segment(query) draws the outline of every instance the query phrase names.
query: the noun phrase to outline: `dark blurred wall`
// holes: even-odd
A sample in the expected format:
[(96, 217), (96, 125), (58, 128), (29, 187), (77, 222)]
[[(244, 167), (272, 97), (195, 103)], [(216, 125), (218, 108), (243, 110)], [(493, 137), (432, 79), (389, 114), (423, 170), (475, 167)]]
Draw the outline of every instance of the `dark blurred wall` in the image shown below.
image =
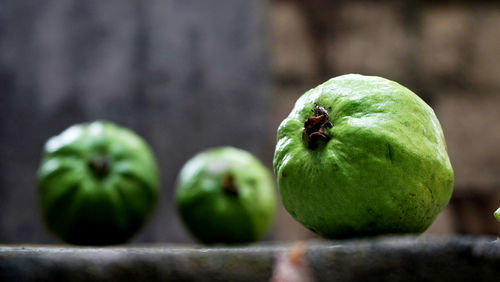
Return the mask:
[(145, 242), (184, 242), (190, 240), (177, 219), (172, 200), (175, 178), (182, 164), (198, 151), (212, 146), (233, 145), (250, 151), (265, 161), (270, 161), (269, 140), (274, 140), (274, 131), (268, 126), (269, 99), (267, 94), (266, 37), (266, 1), (227, 0), (223, 1), (151, 0), (82, 1), (76, 0), (30, 1), (0, 0), (0, 243), (34, 243), (57, 242), (43, 227), (38, 210), (35, 175), (42, 147), (46, 139), (73, 124), (98, 119), (107, 119), (135, 130), (151, 144), (159, 162), (162, 179), (161, 199), (151, 220), (134, 241)]

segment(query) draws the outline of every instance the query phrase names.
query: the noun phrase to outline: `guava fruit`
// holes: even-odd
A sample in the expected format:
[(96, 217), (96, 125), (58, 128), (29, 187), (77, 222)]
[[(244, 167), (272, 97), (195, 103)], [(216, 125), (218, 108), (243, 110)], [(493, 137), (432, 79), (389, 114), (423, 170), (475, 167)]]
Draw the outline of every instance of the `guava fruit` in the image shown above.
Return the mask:
[(333, 78), (302, 95), (296, 103), (290, 114), (279, 126), (273, 164), (281, 199), (286, 210), (299, 222), (311, 230), (326, 238), (339, 238), (367, 236), (391, 233), (419, 233), (424, 231), (447, 204), (452, 194), (454, 177), (441, 126), (431, 107), (410, 90), (395, 82), (380, 77), (349, 74)]
[(276, 201), (273, 181), (270, 171), (261, 164), (259, 160), (249, 153), (243, 150), (230, 147), (219, 147), (200, 152), (186, 163), (180, 171), (177, 183), (175, 199), (180, 217), (191, 234), (200, 241), (207, 244), (220, 243), (249, 243), (260, 239), (266, 232), (270, 226), (274, 217)]
[(500, 206), (494, 213), (494, 215), (498, 222), (499, 221), (500, 223)]
[(107, 121), (95, 121), (71, 126), (60, 134), (49, 139), (45, 145), (41, 162), (38, 172), (38, 195), (43, 219), (50, 230), (68, 243), (84, 245), (103, 245), (124, 243), (140, 229), (151, 213), (157, 200), (159, 181), (156, 162), (150, 148), (146, 142), (132, 131)]

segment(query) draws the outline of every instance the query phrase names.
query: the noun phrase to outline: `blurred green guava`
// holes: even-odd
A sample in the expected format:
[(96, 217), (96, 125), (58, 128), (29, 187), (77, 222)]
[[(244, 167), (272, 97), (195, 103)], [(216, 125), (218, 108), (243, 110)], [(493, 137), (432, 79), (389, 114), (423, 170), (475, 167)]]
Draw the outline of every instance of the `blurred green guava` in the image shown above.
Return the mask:
[(43, 220), (52, 232), (68, 243), (83, 245), (103, 245), (124, 243), (140, 230), (151, 214), (158, 198), (159, 178), (157, 165), (151, 149), (144, 139), (128, 129), (107, 121), (96, 121), (71, 126), (60, 134), (49, 139), (45, 144), (41, 162), (38, 172), (38, 193)]
[(207, 150), (197, 154), (184, 165), (178, 177), (175, 199), (180, 217), (191, 234), (200, 241), (207, 244), (220, 243), (232, 244), (237, 243), (248, 243), (258, 240), (268, 231), (274, 217), (276, 200), (272, 176), (268, 169), (261, 164), (259, 160), (246, 151), (230, 147), (220, 147)]

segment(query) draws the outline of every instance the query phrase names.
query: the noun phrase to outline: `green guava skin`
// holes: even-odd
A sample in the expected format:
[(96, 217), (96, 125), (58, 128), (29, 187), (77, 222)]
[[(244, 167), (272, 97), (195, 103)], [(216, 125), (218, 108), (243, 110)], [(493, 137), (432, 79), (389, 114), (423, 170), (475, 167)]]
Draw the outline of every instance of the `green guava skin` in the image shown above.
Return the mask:
[[(156, 161), (148, 144), (140, 137), (128, 129), (107, 121), (96, 121), (71, 126), (60, 134), (49, 139), (44, 146), (41, 163), (37, 173), (38, 183), (38, 196), (43, 220), (51, 231), (67, 243), (82, 245), (106, 245), (123, 243), (129, 240), (143, 225), (152, 212), (158, 197), (159, 176)], [(105, 168), (101, 174), (96, 173), (98, 169), (92, 166), (92, 161), (106, 159)]]
[(500, 207), (494, 212), (494, 216), (497, 220), (498, 221), (500, 222)]
[[(278, 183), (280, 196), (286, 210), (299, 222), (312, 231), (326, 238), (343, 238), (369, 236), (392, 233), (420, 233), (426, 230), (438, 214), (448, 204), (453, 188), (454, 176), (440, 124), (432, 109), (413, 92), (397, 83), (380, 77), (349, 74), (333, 78), (309, 91), (299, 98), (288, 117), (279, 126), (273, 164)], [(323, 130), (331, 140), (320, 142), (315, 149), (309, 149), (303, 136), (304, 122), (312, 116), (315, 103), (328, 111), (332, 126)]]
[[(260, 239), (266, 232), (272, 223), (275, 212), (276, 199), (274, 183), (270, 171), (261, 164), (259, 160), (246, 151), (231, 147), (218, 147), (201, 152), (188, 161), (181, 170), (178, 178), (175, 199), (179, 214), (190, 233), (201, 242), (207, 244), (214, 244), (219, 243), (226, 244), (249, 243)], [(227, 177), (231, 177), (235, 191), (227, 191), (224, 185), (227, 184)]]

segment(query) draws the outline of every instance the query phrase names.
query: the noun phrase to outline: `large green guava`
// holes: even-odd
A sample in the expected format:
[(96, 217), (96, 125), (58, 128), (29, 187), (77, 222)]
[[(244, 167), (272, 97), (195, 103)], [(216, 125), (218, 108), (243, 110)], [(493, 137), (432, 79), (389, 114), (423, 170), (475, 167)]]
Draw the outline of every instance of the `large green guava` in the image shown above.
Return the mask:
[(278, 183), (281, 199), (286, 209), (295, 219), (314, 232), (328, 238), (356, 237), (392, 233), (419, 233), (424, 231), (447, 204), (452, 194), (454, 178), (441, 126), (432, 109), (420, 98), (408, 89), (395, 82), (379, 77), (350, 74), (333, 78), (309, 91), (299, 98), (290, 114), (279, 126), (273, 164)]
[(185, 164), (178, 177), (175, 200), (181, 217), (185, 225), (192, 235), (205, 244), (217, 243), (248, 243), (260, 239), (269, 228), (274, 217), (276, 200), (273, 181), (270, 171), (262, 165), (257, 158), (245, 151), (231, 147), (220, 147), (204, 151), (196, 155)]

